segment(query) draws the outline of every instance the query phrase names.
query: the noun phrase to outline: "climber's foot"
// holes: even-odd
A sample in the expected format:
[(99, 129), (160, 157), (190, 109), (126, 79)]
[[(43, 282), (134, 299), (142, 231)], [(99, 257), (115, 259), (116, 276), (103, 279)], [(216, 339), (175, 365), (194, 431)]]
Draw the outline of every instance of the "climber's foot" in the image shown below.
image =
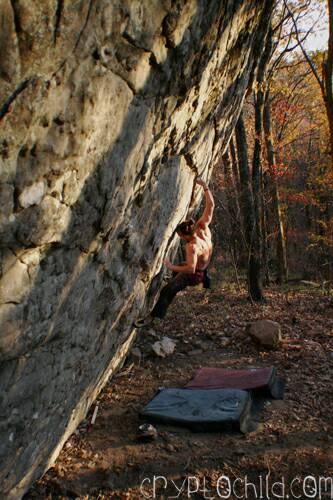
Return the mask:
[(154, 321), (154, 317), (150, 315), (146, 316), (147, 317), (137, 319), (134, 323), (133, 323), (136, 328), (141, 328), (145, 327), (150, 326), (152, 325)]

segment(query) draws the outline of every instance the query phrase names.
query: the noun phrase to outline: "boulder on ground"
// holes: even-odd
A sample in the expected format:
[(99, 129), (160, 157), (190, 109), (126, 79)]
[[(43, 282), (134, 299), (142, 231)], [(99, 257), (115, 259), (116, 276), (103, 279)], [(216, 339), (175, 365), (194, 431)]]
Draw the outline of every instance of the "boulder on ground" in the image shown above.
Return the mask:
[(152, 349), (157, 356), (162, 357), (166, 357), (170, 355), (174, 352), (176, 345), (175, 341), (166, 336), (164, 336), (161, 341), (157, 341), (152, 345)]
[(271, 320), (264, 319), (248, 324), (246, 330), (249, 336), (259, 344), (260, 346), (268, 348), (276, 348), (280, 343), (282, 339), (280, 324)]

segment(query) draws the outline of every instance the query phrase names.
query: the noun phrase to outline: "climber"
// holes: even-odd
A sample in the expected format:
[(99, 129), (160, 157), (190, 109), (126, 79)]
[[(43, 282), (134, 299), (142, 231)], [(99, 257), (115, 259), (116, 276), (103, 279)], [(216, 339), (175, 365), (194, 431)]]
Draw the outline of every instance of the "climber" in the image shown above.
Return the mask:
[(186, 241), (186, 262), (180, 265), (175, 265), (165, 258), (164, 262), (165, 266), (176, 274), (161, 291), (159, 299), (150, 314), (142, 319), (138, 319), (134, 324), (137, 328), (151, 325), (155, 318), (164, 319), (168, 308), (176, 294), (188, 286), (194, 286), (202, 283), (205, 288), (210, 288), (210, 279), (207, 272), (207, 268), (209, 264), (212, 252), (212, 247), (211, 232), (209, 228), (212, 218), (214, 207), (214, 200), (212, 194), (207, 185), (201, 178), (197, 178), (196, 183), (203, 187), (205, 195), (205, 205), (203, 214), (199, 220), (195, 223), (192, 218), (183, 222), (176, 227), (176, 231), (182, 240)]

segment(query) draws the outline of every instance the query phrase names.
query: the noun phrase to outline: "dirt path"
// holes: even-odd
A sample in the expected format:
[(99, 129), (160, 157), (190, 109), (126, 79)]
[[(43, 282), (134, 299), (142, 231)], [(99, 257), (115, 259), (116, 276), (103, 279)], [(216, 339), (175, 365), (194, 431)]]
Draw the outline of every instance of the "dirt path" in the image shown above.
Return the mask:
[[(24, 498), (28, 499), (125, 499), (154, 498), (250, 498), (321, 498), (333, 498), (333, 437), (332, 433), (333, 381), (333, 308), (328, 299), (309, 291), (291, 290), (287, 295), (273, 288), (267, 292), (268, 304), (263, 306), (253, 305), (246, 300), (246, 295), (231, 288), (223, 289), (216, 282), (214, 290), (191, 289), (178, 295), (165, 321), (153, 329), (142, 330), (136, 343), (142, 354), (142, 358), (129, 357), (121, 371), (105, 388), (98, 399), (99, 409), (94, 427), (88, 427), (94, 407), (86, 420), (67, 442), (56, 463)], [(138, 413), (160, 387), (179, 387), (188, 382), (198, 367), (207, 366), (240, 368), (275, 365), (279, 374), (285, 377), (287, 385), (284, 401), (267, 402), (260, 416), (260, 423), (256, 431), (247, 435), (218, 433), (207, 434), (190, 432), (181, 428), (157, 425), (158, 437), (154, 442), (140, 443), (135, 436), (141, 422)], [(301, 349), (281, 349), (274, 351), (258, 351), (245, 334), (245, 325), (250, 321), (263, 318), (275, 320), (281, 324), (284, 336), (305, 340)], [(165, 334), (177, 342), (175, 353), (164, 359), (156, 357), (151, 351), (151, 345)], [(319, 478), (332, 478), (331, 484)]]

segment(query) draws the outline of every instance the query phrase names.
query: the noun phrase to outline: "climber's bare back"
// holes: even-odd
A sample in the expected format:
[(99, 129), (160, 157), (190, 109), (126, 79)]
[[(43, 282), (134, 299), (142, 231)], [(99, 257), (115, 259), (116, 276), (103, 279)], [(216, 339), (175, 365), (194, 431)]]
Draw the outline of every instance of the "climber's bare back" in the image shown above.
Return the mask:
[(203, 270), (207, 268), (209, 264), (212, 253), (212, 245), (211, 232), (209, 228), (208, 224), (203, 224), (198, 221), (195, 231), (195, 239), (193, 242), (186, 244), (191, 246), (195, 256), (196, 262), (196, 270)]
[[(171, 270), (174, 272), (194, 274), (197, 271), (203, 271), (208, 267), (212, 253), (212, 245), (211, 232), (209, 228), (212, 218), (214, 207), (214, 199), (205, 181), (198, 177), (195, 182), (204, 189), (205, 199), (205, 205), (203, 213), (199, 220), (194, 224), (193, 220), (190, 219), (179, 225), (177, 231), (180, 237), (187, 242), (185, 247), (186, 251), (186, 263), (179, 265), (174, 265), (167, 259), (164, 260), (164, 264)], [(190, 228), (194, 225), (193, 229)]]

